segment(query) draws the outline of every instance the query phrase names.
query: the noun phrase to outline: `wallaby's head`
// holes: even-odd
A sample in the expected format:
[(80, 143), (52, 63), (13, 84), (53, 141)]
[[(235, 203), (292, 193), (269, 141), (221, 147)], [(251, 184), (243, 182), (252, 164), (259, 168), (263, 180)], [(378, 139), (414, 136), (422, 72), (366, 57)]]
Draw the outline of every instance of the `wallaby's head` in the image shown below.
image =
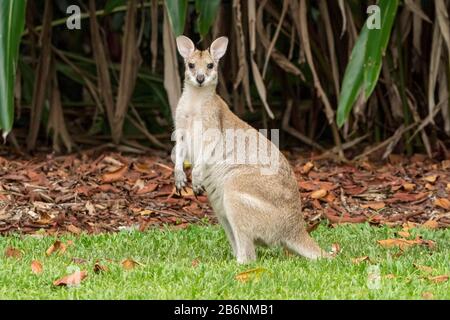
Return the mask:
[(180, 54), (184, 59), (185, 63), (185, 81), (190, 84), (199, 87), (217, 85), (218, 79), (218, 65), (220, 58), (222, 58), (226, 51), (228, 43), (228, 37), (220, 37), (213, 42), (208, 50), (203, 51), (196, 49), (194, 44), (187, 36), (179, 36), (176, 40), (178, 50)]

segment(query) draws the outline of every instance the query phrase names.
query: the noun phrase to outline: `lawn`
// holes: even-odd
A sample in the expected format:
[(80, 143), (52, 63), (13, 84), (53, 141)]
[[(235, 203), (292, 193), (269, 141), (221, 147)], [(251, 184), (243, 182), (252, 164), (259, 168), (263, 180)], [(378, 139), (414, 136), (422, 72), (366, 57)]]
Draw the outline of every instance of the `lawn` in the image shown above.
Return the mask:
[[(86, 235), (77, 236), (70, 235), (59, 237), (68, 246), (64, 254), (54, 253), (47, 257), (46, 251), (57, 239), (48, 236), (43, 238), (15, 235), (0, 238), (0, 299), (7, 299), (420, 299), (424, 297), (438, 299), (450, 299), (450, 281), (434, 282), (430, 277), (450, 274), (450, 231), (446, 230), (411, 229), (411, 237), (419, 236), (437, 242), (434, 250), (420, 244), (404, 250), (382, 247), (376, 241), (397, 237), (397, 229), (359, 224), (329, 228), (322, 224), (313, 234), (321, 245), (329, 250), (334, 243), (339, 243), (340, 251), (334, 260), (311, 261), (288, 254), (281, 248), (272, 249), (262, 248), (258, 249), (258, 261), (249, 265), (238, 265), (234, 260), (222, 229), (218, 226), (191, 226), (184, 230), (162, 229), (152, 229), (145, 232), (125, 231), (114, 234)], [(62, 287), (52, 284), (55, 280), (73, 272), (78, 268), (87, 271), (88, 275), (79, 286)], [(31, 267), (32, 260), (38, 260), (42, 266), (42, 274), (33, 274)], [(5, 251), (11, 247), (18, 249), (21, 254), (17, 257), (6, 257)], [(122, 263), (127, 258), (140, 263), (127, 271)], [(94, 272), (94, 266), (97, 261), (106, 271)], [(354, 258), (369, 256), (369, 260), (356, 264)], [(258, 268), (259, 272), (252, 272), (236, 277), (240, 273)]]

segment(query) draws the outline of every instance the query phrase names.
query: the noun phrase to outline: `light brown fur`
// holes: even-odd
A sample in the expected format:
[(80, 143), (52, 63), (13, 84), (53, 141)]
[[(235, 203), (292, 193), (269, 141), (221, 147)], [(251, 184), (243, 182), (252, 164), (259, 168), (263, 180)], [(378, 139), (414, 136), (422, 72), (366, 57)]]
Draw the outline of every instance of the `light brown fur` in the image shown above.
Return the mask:
[[(225, 52), (228, 41), (223, 37), (216, 40), (207, 51), (195, 50), (193, 43), (187, 38), (183, 36), (177, 38), (177, 43), (180, 53), (185, 59), (186, 69), (184, 90), (177, 107), (175, 124), (176, 150), (175, 179), (177, 189), (183, 188), (186, 183), (186, 176), (183, 170), (183, 163), (186, 158), (193, 164), (192, 179), (194, 193), (199, 194), (205, 189), (211, 205), (226, 233), (238, 262), (245, 263), (256, 260), (255, 244), (260, 243), (268, 245), (282, 245), (300, 255), (313, 259), (328, 256), (307, 233), (301, 210), (300, 197), (296, 180), (288, 162), (278, 148), (254, 129), (231, 112), (226, 103), (216, 93), (218, 62)], [(194, 129), (194, 123), (201, 123), (204, 130), (217, 129), (224, 137), (227, 129), (240, 129), (257, 136), (257, 149), (266, 148), (272, 163), (239, 164), (223, 161), (208, 163), (199, 159), (209, 158), (215, 153), (222, 153), (225, 159), (233, 159), (238, 151), (238, 141), (234, 141), (231, 151), (225, 148), (225, 139), (202, 142), (203, 149), (198, 152), (192, 146), (192, 141), (201, 141), (202, 137)], [(273, 174), (262, 174), (261, 169), (269, 167), (277, 161), (277, 172)], [(245, 142), (246, 158), (251, 155), (250, 149), (252, 141), (248, 138)], [(208, 147), (212, 154), (205, 157), (205, 151)], [(196, 80), (203, 75), (204, 79), (201, 84)], [(208, 67), (211, 63), (215, 64), (212, 70)]]

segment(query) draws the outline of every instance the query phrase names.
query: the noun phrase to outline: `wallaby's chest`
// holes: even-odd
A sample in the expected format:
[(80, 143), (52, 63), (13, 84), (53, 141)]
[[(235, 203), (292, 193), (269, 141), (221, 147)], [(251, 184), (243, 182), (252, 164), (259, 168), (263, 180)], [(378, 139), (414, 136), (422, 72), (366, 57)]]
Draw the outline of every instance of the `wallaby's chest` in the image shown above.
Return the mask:
[(189, 95), (181, 98), (177, 108), (176, 121), (176, 129), (181, 131), (186, 149), (188, 159), (194, 164), (197, 157), (202, 148), (202, 144), (205, 127), (205, 118), (207, 118), (207, 114), (205, 112), (205, 107), (206, 101), (197, 97)]

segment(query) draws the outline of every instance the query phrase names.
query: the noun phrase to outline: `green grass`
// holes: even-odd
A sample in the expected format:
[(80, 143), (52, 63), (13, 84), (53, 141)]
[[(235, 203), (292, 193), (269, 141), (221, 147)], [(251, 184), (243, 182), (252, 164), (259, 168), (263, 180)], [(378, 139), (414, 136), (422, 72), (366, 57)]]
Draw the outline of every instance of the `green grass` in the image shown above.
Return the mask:
[[(310, 261), (296, 256), (287, 256), (282, 249), (258, 248), (258, 261), (249, 265), (238, 265), (234, 260), (222, 229), (217, 226), (192, 226), (185, 230), (151, 230), (144, 233), (137, 232), (124, 232), (113, 234), (70, 236), (61, 237), (64, 242), (70, 239), (74, 242), (63, 255), (46, 256), (45, 251), (55, 241), (53, 237), (37, 238), (16, 235), (0, 238), (0, 299), (422, 299), (423, 292), (432, 292), (434, 299), (450, 299), (450, 282), (434, 283), (426, 279), (429, 274), (416, 268), (414, 264), (433, 267), (432, 275), (450, 274), (449, 266), (450, 256), (450, 232), (446, 230), (434, 231), (416, 228), (411, 233), (436, 241), (437, 245), (434, 251), (422, 246), (410, 248), (398, 257), (399, 249), (385, 249), (377, 244), (377, 240), (395, 237), (395, 230), (385, 227), (376, 228), (365, 225), (348, 225), (335, 228), (320, 227), (313, 234), (323, 248), (330, 249), (332, 243), (339, 243), (343, 251), (333, 260)], [(68, 273), (75, 266), (88, 271), (88, 277), (77, 287), (54, 287), (52, 282)], [(237, 273), (262, 266), (266, 271), (244, 283), (234, 279)], [(373, 267), (380, 269), (381, 283), (378, 289), (368, 289), (368, 272)], [(120, 261), (131, 258), (144, 264), (132, 270), (123, 270)], [(19, 259), (4, 257), (4, 250), (10, 246), (20, 249), (23, 256)], [(45, 271), (40, 275), (32, 274), (30, 266), (32, 259), (40, 260)], [(110, 269), (100, 274), (93, 273), (93, 266), (97, 260)], [(369, 255), (372, 263), (353, 264), (352, 258)], [(77, 265), (72, 262), (72, 258), (82, 258), (87, 260), (86, 264)], [(389, 274), (395, 274), (395, 279), (385, 278)], [(199, 264), (192, 266), (195, 259)]]

